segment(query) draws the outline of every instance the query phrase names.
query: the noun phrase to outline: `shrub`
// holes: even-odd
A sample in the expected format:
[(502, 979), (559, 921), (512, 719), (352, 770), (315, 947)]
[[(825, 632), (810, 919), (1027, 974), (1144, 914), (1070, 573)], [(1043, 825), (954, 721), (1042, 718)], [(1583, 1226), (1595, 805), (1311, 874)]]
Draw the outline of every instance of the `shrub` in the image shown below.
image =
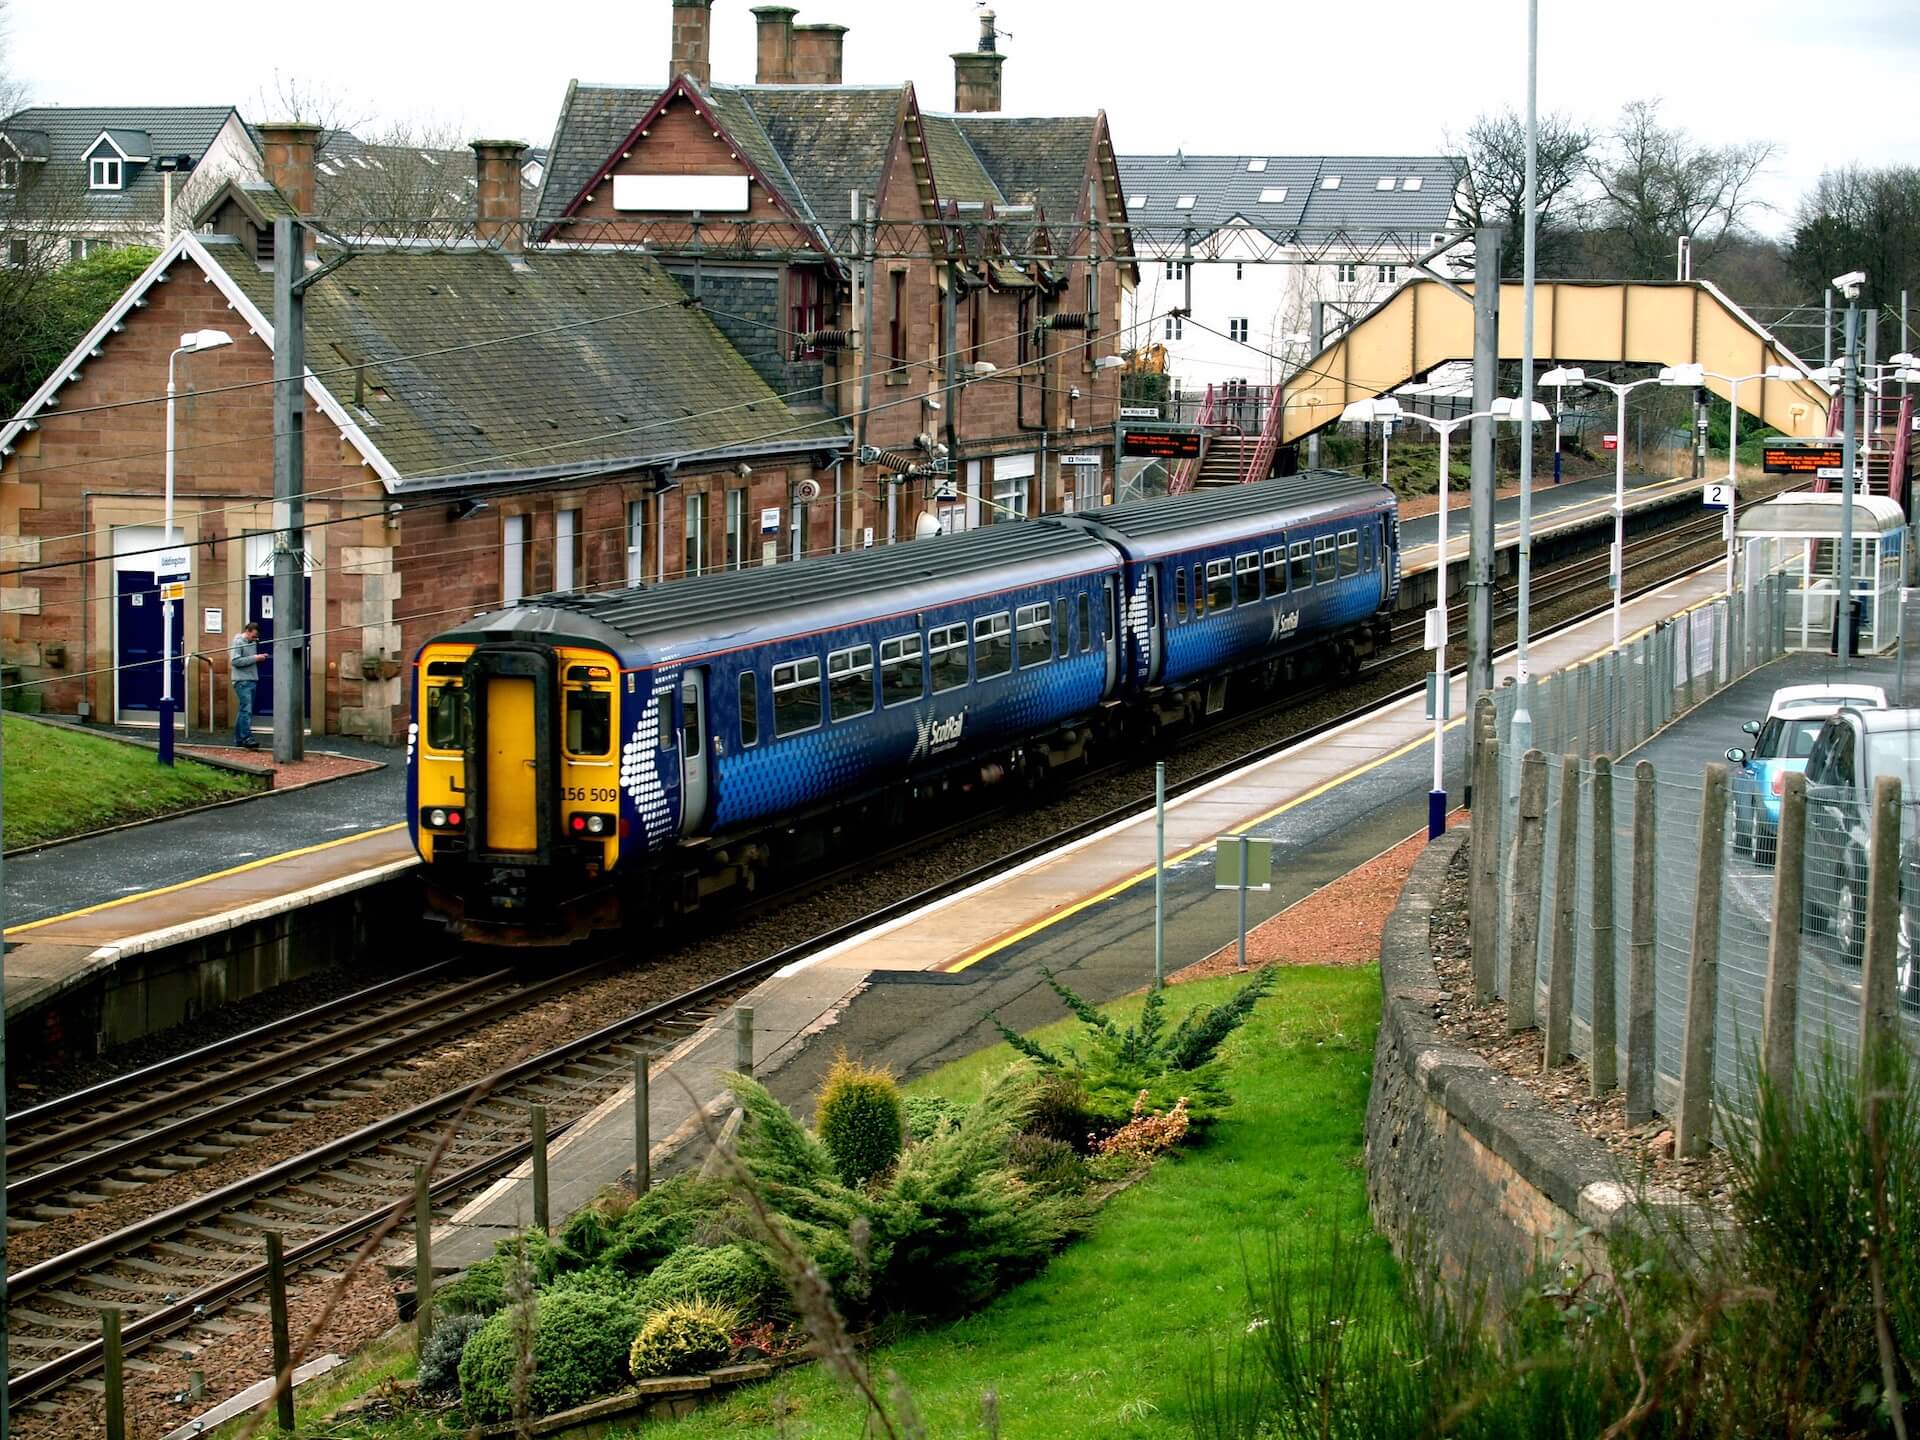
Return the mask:
[(1174, 1147), (1187, 1133), (1189, 1123), (1186, 1098), (1181, 1096), (1171, 1110), (1162, 1113), (1146, 1109), (1148, 1092), (1144, 1089), (1138, 1093), (1129, 1122), (1100, 1142), (1098, 1149), (1102, 1155), (1120, 1154), (1145, 1161)]
[(958, 1123), (964, 1112), (964, 1108), (943, 1096), (905, 1096), (903, 1103), (908, 1138), (915, 1141), (928, 1139), (946, 1125)]
[(434, 1328), (421, 1354), (418, 1370), (419, 1385), (422, 1392), (430, 1394), (451, 1393), (458, 1388), (460, 1360), (467, 1341), (489, 1322), (487, 1317), (472, 1313), (456, 1313), (437, 1317)]
[(591, 1294), (605, 1297), (634, 1310), (638, 1315), (642, 1308), (639, 1296), (640, 1283), (623, 1272), (597, 1267), (562, 1273), (543, 1289), (542, 1294)]
[(723, 1210), (729, 1199), (725, 1185), (691, 1176), (678, 1176), (656, 1186), (630, 1204), (610, 1228), (594, 1257), (596, 1264), (636, 1275), (645, 1274), (694, 1237), (695, 1233)]
[[(623, 1368), (638, 1325), (634, 1310), (605, 1295), (563, 1291), (542, 1296), (537, 1303), (533, 1329), (533, 1372), (527, 1395), (534, 1414), (547, 1414), (574, 1406), (617, 1387), (625, 1377)], [(462, 1406), (468, 1421), (493, 1424), (512, 1418), (512, 1381), (515, 1359), (511, 1310), (502, 1310), (469, 1338), (458, 1364)]]
[(1015, 1173), (1038, 1192), (1051, 1195), (1076, 1194), (1085, 1189), (1088, 1178), (1085, 1163), (1070, 1143), (1029, 1131), (1015, 1137), (1009, 1149), (1009, 1161)]
[(727, 1306), (701, 1299), (672, 1302), (649, 1317), (631, 1344), (628, 1367), (636, 1378), (668, 1374), (698, 1374), (725, 1362), (732, 1350), (732, 1336), (741, 1321), (738, 1312)]
[(901, 1097), (892, 1076), (886, 1070), (867, 1067), (849, 1059), (842, 1050), (828, 1072), (816, 1103), (816, 1130), (844, 1184), (861, 1187), (891, 1169), (901, 1152), (904, 1126)]
[(635, 1293), (642, 1313), (649, 1313), (673, 1302), (704, 1299), (729, 1306), (749, 1317), (762, 1311), (776, 1278), (768, 1261), (756, 1251), (735, 1243), (708, 1248), (690, 1245), (676, 1251), (639, 1284)]
[(1086, 1089), (1077, 1076), (1058, 1071), (1046, 1071), (1039, 1076), (1035, 1090), (1034, 1102), (1026, 1127), (1031, 1134), (1067, 1144), (1081, 1151), (1087, 1150), (1102, 1131), (1111, 1128), (1109, 1123), (1092, 1111)]
[(506, 1302), (506, 1282), (510, 1261), (508, 1257), (497, 1254), (472, 1266), (456, 1279), (435, 1289), (432, 1302), (436, 1310), (450, 1315), (465, 1314), (488, 1317), (500, 1310)]

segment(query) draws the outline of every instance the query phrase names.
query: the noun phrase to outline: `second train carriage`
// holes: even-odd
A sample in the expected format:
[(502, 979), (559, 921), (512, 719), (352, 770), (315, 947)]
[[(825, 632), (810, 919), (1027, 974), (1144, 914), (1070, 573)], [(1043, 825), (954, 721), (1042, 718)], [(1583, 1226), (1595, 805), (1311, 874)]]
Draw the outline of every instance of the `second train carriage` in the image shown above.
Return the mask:
[(1331, 644), (1345, 656), (1370, 643), (1399, 583), (1394, 500), (1382, 487), (1335, 471), (811, 560), (593, 596), (554, 596), (479, 617), (430, 640), (416, 660), (410, 816), (437, 912), (463, 934), (505, 940), (563, 939), (649, 911), (686, 910), (715, 889), (752, 885), (764, 869), (811, 859), (834, 835), (898, 820), (915, 801), (1068, 763), (1142, 719), (1161, 724), (1219, 707), (1234, 673), (1275, 681), (1296, 656)]

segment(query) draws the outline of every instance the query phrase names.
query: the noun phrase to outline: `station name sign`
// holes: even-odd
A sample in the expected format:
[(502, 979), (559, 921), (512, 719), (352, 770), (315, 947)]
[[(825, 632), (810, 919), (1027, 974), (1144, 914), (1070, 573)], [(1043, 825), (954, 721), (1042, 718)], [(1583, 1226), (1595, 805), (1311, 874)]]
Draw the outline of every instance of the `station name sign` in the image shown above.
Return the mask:
[(1766, 474), (1816, 475), (1825, 470), (1839, 471), (1843, 464), (1843, 446), (1839, 440), (1766, 441), (1763, 445), (1763, 469)]
[(1122, 455), (1128, 457), (1159, 459), (1197, 459), (1201, 452), (1201, 435), (1197, 429), (1176, 430), (1128, 428), (1124, 433)]

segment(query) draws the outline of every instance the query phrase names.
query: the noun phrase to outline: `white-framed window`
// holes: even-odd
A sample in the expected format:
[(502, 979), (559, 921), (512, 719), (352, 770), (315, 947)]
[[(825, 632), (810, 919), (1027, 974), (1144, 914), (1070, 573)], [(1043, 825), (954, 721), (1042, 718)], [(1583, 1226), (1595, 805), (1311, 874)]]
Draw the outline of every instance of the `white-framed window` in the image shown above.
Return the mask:
[(919, 701), (925, 692), (925, 682), (922, 639), (918, 634), (882, 640), (880, 650), (882, 704), (889, 707)]
[(1027, 518), (1029, 513), (1029, 493), (1031, 473), (996, 475), (994, 484), (995, 522)]
[(967, 627), (964, 621), (928, 630), (927, 649), (933, 691), (937, 693), (966, 686), (969, 678)]
[(1287, 588), (1287, 553), (1285, 545), (1265, 549), (1263, 559), (1265, 593), (1269, 599), (1283, 595)]
[(1376, 179), (1376, 191), (1390, 191), (1395, 189), (1396, 182), (1394, 176), (1383, 176)]
[(19, 174), (19, 160), (12, 156), (0, 156), (0, 190), (12, 190), (18, 188)]
[(875, 697), (873, 678), (873, 648), (864, 644), (828, 654), (828, 684), (830, 717), (836, 723), (868, 714), (874, 709)]
[(627, 510), (626, 583), (631, 587), (642, 585), (645, 577), (645, 502), (641, 500), (628, 501)]
[(1233, 562), (1230, 558), (1206, 562), (1206, 583), (1207, 609), (1209, 614), (1233, 608), (1234, 597)]
[(775, 735), (782, 737), (814, 729), (822, 723), (820, 660), (816, 657), (807, 657), (771, 667)]
[(729, 489), (725, 495), (725, 564), (728, 569), (735, 570), (745, 567), (747, 551), (746, 518), (746, 492), (743, 488)]
[(1330, 175), (1322, 178), (1320, 188), (1324, 190), (1335, 190), (1341, 187), (1341, 175)]
[(1401, 182), (1401, 189), (1409, 191), (1417, 191), (1423, 189), (1423, 177), (1415, 175), (1405, 177)]
[(502, 605), (513, 605), (523, 599), (525, 594), (526, 532), (527, 518), (523, 515), (509, 515), (503, 521), (502, 584)]
[(1183, 210), (1190, 210), (1194, 208), (1197, 198), (1195, 194), (1184, 194), (1177, 197), (1176, 208)]
[(1357, 282), (1358, 274), (1358, 263), (1341, 263), (1336, 266), (1336, 282), (1343, 284), (1352, 284)]
[(975, 679), (982, 680), (1009, 673), (1012, 663), (1011, 615), (1007, 612), (977, 618), (973, 623)]
[(1360, 571), (1360, 549), (1358, 530), (1344, 530), (1337, 533), (1337, 545), (1338, 569), (1342, 577), (1354, 575)]
[(123, 162), (116, 156), (93, 156), (89, 163), (89, 188), (95, 190), (120, 190), (123, 185)]
[(1178, 316), (1170, 315), (1165, 319), (1164, 336), (1167, 340), (1179, 340), (1183, 338), (1183, 318)]
[(1021, 607), (1016, 611), (1016, 626), (1019, 662), (1022, 669), (1046, 663), (1053, 658), (1053, 606), (1043, 602)]
[(85, 250), (83, 239), (78, 238), (70, 238), (67, 242), (67, 257), (69, 262), (80, 260), (84, 256)]
[(581, 582), (581, 559), (580, 548), (583, 540), (580, 524), (581, 511), (576, 508), (556, 510), (555, 515), (554, 565), (554, 590), (562, 592), (573, 591)]
[(28, 241), (21, 236), (8, 239), (7, 262), (10, 266), (19, 267), (24, 266), (29, 262), (30, 254)]
[(1074, 490), (1071, 507), (1076, 511), (1083, 512), (1100, 509), (1103, 501), (1103, 471), (1101, 466), (1073, 466)]
[(1265, 172), (1269, 161), (1263, 157), (1250, 158), (1247, 164), (1247, 171), (1253, 173)]
[(1228, 324), (1229, 328), (1228, 337), (1231, 341), (1244, 342), (1248, 341), (1249, 335), (1249, 320), (1243, 317), (1229, 318)]
[(1289, 549), (1289, 563), (1290, 569), (1289, 588), (1296, 591), (1313, 585), (1312, 559), (1312, 548), (1309, 541), (1291, 542)]
[(709, 567), (707, 527), (707, 496), (703, 493), (687, 493), (684, 498), (684, 574), (689, 577), (704, 574)]
[(1127, 205), (1130, 210), (1143, 208), (1147, 201), (1147, 196), (1143, 195), (1131, 195), (1128, 200)]
[(1282, 203), (1286, 200), (1288, 193), (1288, 187), (1283, 186), (1265, 187), (1260, 191), (1258, 199), (1260, 204), (1275, 204)]
[(1183, 281), (1186, 277), (1186, 263), (1181, 261), (1165, 261), (1164, 266), (1164, 278), (1171, 281)]
[(1381, 264), (1376, 267), (1376, 278), (1379, 284), (1390, 285), (1397, 283), (1397, 264)]

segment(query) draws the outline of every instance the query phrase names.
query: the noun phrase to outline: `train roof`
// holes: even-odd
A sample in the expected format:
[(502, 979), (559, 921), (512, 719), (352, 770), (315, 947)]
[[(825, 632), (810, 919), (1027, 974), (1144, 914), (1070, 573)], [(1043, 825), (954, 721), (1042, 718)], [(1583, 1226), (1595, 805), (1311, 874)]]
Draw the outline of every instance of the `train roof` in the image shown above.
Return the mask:
[(1208, 543), (1227, 542), (1271, 527), (1276, 511), (1284, 509), (1290, 518), (1310, 521), (1362, 508), (1390, 503), (1390, 492), (1377, 481), (1341, 470), (1319, 469), (1262, 481), (1191, 492), (1183, 496), (1146, 500), (1097, 512), (1098, 523), (1127, 541), (1138, 542), (1137, 553), (1146, 556)]

